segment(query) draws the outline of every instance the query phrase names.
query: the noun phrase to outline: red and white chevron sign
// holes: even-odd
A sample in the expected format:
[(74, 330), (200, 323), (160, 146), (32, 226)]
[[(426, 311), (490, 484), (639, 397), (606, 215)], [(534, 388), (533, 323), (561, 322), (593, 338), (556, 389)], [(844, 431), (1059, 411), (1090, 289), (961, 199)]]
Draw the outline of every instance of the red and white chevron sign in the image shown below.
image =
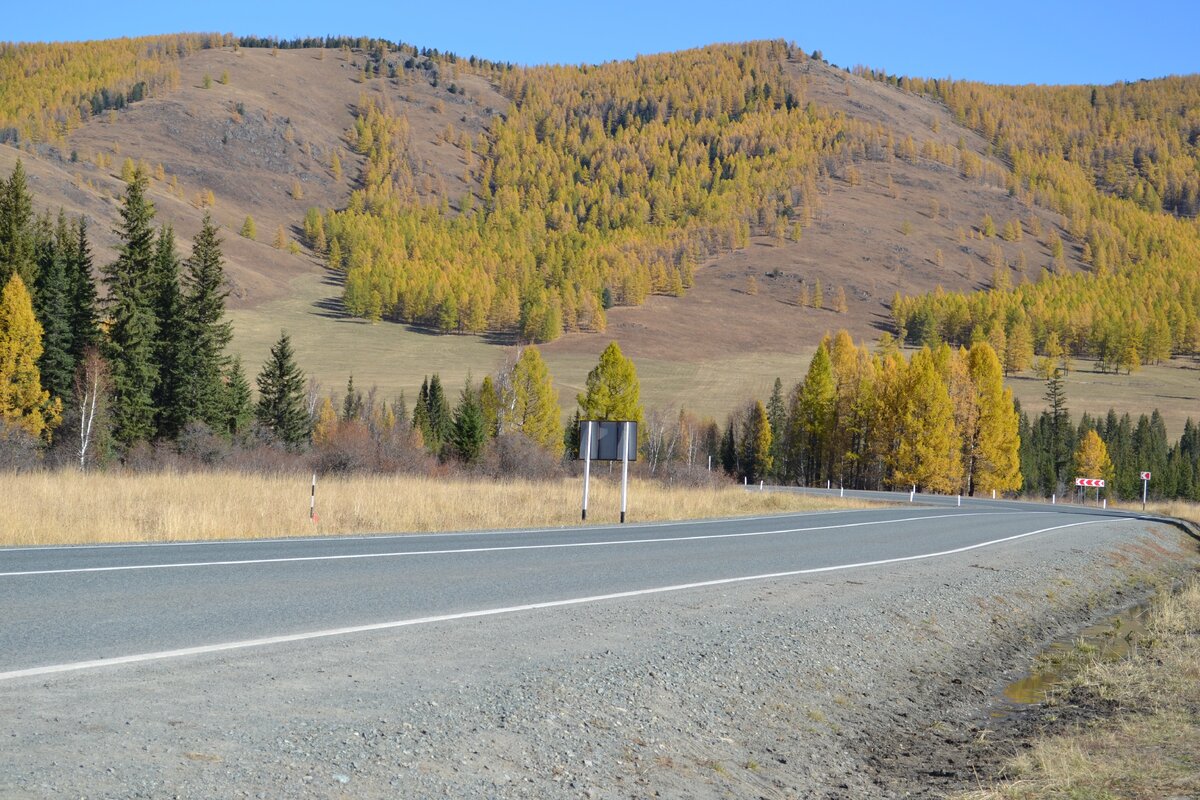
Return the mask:
[(1105, 487), (1105, 479), (1077, 478), (1074, 485), (1081, 487), (1095, 487), (1100, 488)]
[(1151, 479), (1151, 472), (1147, 471), (1140, 472), (1140, 480), (1147, 481)]

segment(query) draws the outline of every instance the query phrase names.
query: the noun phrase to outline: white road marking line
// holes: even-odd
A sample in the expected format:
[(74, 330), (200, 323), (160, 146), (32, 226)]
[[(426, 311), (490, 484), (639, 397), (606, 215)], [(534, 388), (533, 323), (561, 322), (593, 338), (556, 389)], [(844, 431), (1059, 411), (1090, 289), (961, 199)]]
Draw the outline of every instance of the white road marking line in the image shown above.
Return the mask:
[(21, 678), (42, 676), (112, 666), (155, 661), (317, 639), (401, 628), (419, 625), (501, 615), (527, 611), (557, 608), (703, 588), (892, 564), (943, 557), (1012, 541), (1056, 530), (1111, 521), (1100, 519), (1055, 526), (944, 551), (873, 561), (713, 580), (566, 599), (376, 623), (185, 648), (0, 672), (0, 682)]
[(431, 550), (416, 550), (376, 553), (359, 553), (212, 561), (122, 565), (0, 572), (0, 577), (13, 577), (150, 570), (205, 567), (370, 559), (512, 551), (577, 548), (697, 541), (733, 538), (742, 538), (900, 523), (955, 517), (990, 515), (1007, 515), (1013, 512), (970, 512), (920, 516), (842, 524), (723, 534), (703, 534), (688, 536), (522, 545), (511, 545)]

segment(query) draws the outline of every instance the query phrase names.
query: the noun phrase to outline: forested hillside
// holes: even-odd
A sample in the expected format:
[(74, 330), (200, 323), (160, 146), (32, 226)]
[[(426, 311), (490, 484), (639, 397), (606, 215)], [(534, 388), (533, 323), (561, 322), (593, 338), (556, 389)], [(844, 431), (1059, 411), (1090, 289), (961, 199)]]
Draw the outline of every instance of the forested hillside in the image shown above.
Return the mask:
[(1007, 330), (1028, 328), (1039, 351), (1060, 344), (1076, 355), (1093, 358), (1101, 369), (1135, 369), (1146, 361), (1157, 362), (1174, 353), (1195, 353), (1200, 341), (1200, 225), (1196, 218), (1200, 193), (1200, 77), (1194, 76), (1101, 87), (996, 87), (973, 83), (900, 79), (867, 73), (945, 102), (961, 122), (977, 130), (1012, 168), (1009, 191), (1062, 215), (1069, 238), (1064, 246), (1076, 249), (1090, 269), (1087, 274), (1049, 275), (1037, 284), (1012, 288), (1000, 284), (982, 296), (947, 294), (904, 299), (893, 311), (898, 326), (913, 341), (945, 340), (964, 343), (998, 325)]

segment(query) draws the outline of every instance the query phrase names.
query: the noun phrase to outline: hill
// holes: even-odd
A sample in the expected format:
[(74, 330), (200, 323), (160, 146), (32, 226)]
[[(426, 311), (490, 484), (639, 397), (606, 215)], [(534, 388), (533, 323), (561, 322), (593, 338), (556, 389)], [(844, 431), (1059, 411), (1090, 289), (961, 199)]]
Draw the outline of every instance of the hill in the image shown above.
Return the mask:
[[(488, 267), (492, 299), (482, 317), (487, 334), (430, 335), (438, 319), (399, 308), (377, 314), (419, 324), (366, 323), (346, 314), (344, 277), (356, 275), (350, 238), (345, 272), (331, 272), (308, 247), (295, 255), (271, 245), (281, 225), (289, 240), (302, 241), (305, 210), (360, 208), (369, 224), (373, 201), (391, 217), (410, 215), (422, 230), (446, 231), (445, 243), (480, 247), (453, 226), (496, 207), (498, 184), (533, 187), (522, 208), (535, 204), (539, 179), (565, 173), (574, 187), (587, 184), (577, 168), (586, 148), (568, 136), (549, 150), (577, 160), (494, 180), (516, 152), (537, 154), (567, 117), (526, 118), (553, 98), (587, 125), (625, 103), (646, 118), (624, 123), (630, 134), (677, 136), (676, 156), (688, 151), (684, 94), (675, 83), (684, 77), (723, 86), (736, 78), (749, 128), (720, 130), (723, 164), (740, 157), (752, 189), (729, 201), (721, 191), (741, 192), (735, 175), (724, 190), (702, 183), (716, 205), (704, 211), (588, 234), (587, 209), (569, 208), (580, 236), (596, 235), (596, 251), (640, 253), (637, 270), (617, 280), (612, 272), (550, 272), (542, 244), (508, 260), (533, 259), (519, 274), (517, 328), (527, 322), (527, 284), (552, 288), (547, 304), (574, 305), (563, 335), (544, 347), (567, 404), (605, 342), (614, 337), (639, 362), (648, 402), (719, 415), (750, 392), (763, 396), (777, 374), (789, 382), (800, 377), (818, 337), (844, 326), (858, 338), (872, 339), (891, 327), (894, 294), (919, 297), (940, 287), (953, 294), (1038, 280), (1043, 269), (1065, 275), (1093, 270), (1068, 218), (1029, 192), (1013, 191), (1011, 153), (996, 147), (995, 132), (939, 95), (838, 69), (781, 43), (715, 47), (601, 67), (514, 70), (415, 51), (336, 48), (279, 49), (223, 46), (193, 49), (177, 61), (178, 80), (164, 82), (151, 97), (96, 115), (53, 140), (29, 144), (22, 154), (40, 204), (93, 217), (100, 261), (109, 259), (122, 164), (127, 157), (162, 170), (151, 191), (160, 213), (187, 240), (197, 229), (207, 191), (225, 235), (238, 348), (251, 366), (260, 363), (281, 326), (292, 331), (302, 365), (332, 389), (353, 372), (359, 385), (377, 384), (385, 394), (416, 387), (426, 372), (440, 371), (449, 386), (493, 370), (514, 334), (490, 318), (506, 266)], [(388, 167), (387, 194), (399, 205), (383, 206), (370, 162), (380, 154), (361, 146), (362, 120), (374, 106), (402, 125), (400, 156)], [(781, 181), (771, 175), (772, 142), (762, 135), (782, 123), (784, 136), (823, 130)], [(466, 249), (453, 247), (430, 262), (432, 280), (451, 274)], [(586, 320), (582, 300), (612, 288), (618, 304)], [(647, 162), (646, 146), (630, 140), (621, 169)], [(696, 125), (729, 123), (696, 104), (690, 119)], [(999, 229), (1019, 223), (1020, 238), (986, 235), (987, 218)], [(237, 236), (247, 215), (257, 222), (258, 242)], [(675, 110), (647, 109), (644, 100), (661, 97), (680, 103)], [(682, 296), (668, 284), (674, 271), (690, 273)], [(18, 151), (0, 146), (0, 169), (10, 170)], [(403, 254), (413, 269), (422, 266), (409, 241)], [(764, 85), (774, 91), (774, 103), (762, 101)], [(467, 330), (460, 315), (446, 328)], [(605, 86), (617, 100), (594, 97)], [(811, 307), (818, 282), (822, 308)], [(846, 303), (835, 311), (839, 289)]]

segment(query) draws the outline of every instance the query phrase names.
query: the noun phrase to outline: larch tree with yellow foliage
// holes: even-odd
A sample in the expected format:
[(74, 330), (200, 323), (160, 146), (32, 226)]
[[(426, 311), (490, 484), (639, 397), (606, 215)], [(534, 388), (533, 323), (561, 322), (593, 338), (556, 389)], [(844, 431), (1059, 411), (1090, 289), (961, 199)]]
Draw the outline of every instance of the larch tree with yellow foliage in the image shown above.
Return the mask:
[(42, 327), (35, 317), (29, 292), (19, 274), (14, 272), (0, 295), (0, 421), (6, 427), (16, 427), (36, 437), (47, 437), (61, 419), (61, 401), (58, 397), (51, 400), (49, 393), (42, 389), (37, 362), (42, 353)]
[(933, 354), (926, 348), (914, 355), (903, 374), (903, 388), (896, 394), (898, 408), (888, 409), (884, 413), (893, 413), (898, 423), (898, 445), (889, 458), (892, 468), (892, 484), (897, 487), (913, 485), (924, 491), (939, 493), (955, 492), (961, 482), (962, 468), (960, 438), (954, 419), (954, 409), (948, 389), (939, 372)]
[(1113, 477), (1113, 465), (1108, 454), (1107, 447), (1103, 440), (1094, 429), (1089, 429), (1080, 439), (1074, 458), (1075, 477), (1080, 478), (1103, 479), (1110, 484)]
[(552, 379), (538, 348), (534, 346), (526, 346), (514, 366), (510, 379), (501, 399), (500, 432), (515, 432), (520, 433), (557, 456), (561, 456), (564, 450), (563, 430), (558, 403), (558, 393), (553, 387)]
[(971, 349), (968, 356), (970, 375), (974, 387), (978, 411), (975, 429), (963, 433), (967, 440), (966, 486), (967, 494), (1014, 491), (1021, 487), (1019, 417), (1015, 409), (1011, 390), (1003, 387), (1002, 369), (997, 355), (986, 342), (978, 342)]

